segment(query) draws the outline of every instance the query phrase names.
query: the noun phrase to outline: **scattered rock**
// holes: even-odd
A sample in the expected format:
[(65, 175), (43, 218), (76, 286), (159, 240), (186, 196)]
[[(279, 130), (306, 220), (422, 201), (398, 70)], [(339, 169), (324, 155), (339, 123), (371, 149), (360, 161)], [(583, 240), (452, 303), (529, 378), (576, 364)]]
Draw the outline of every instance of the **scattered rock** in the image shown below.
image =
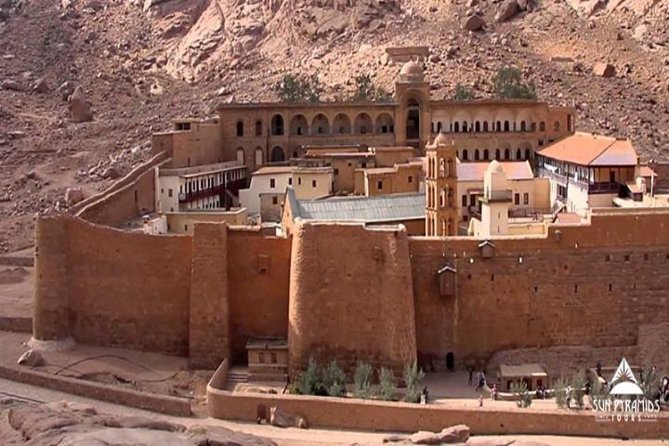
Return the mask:
[(25, 89), (23, 85), (22, 85), (18, 82), (12, 79), (4, 79), (0, 84), (0, 89), (6, 90), (19, 91), (24, 91)]
[(458, 443), (464, 443), (468, 441), (470, 434), (470, 429), (467, 425), (461, 424), (442, 429), (442, 431), (438, 434), (440, 439), (441, 443), (451, 444)]
[(67, 189), (65, 195), (65, 201), (68, 206), (72, 206), (82, 201), (84, 198), (83, 190), (79, 187), (75, 188), (71, 187)]
[(93, 117), (91, 105), (86, 99), (82, 87), (77, 86), (67, 102), (69, 102), (70, 120), (76, 123), (91, 121)]
[(45, 365), (45, 361), (41, 353), (37, 351), (31, 349), (22, 354), (21, 357), (18, 359), (17, 364), (27, 366), (32, 368), (41, 366)]
[(75, 89), (75, 84), (69, 81), (65, 81), (59, 86), (58, 91), (62, 96), (63, 100), (68, 100), (68, 99), (73, 93)]
[(270, 424), (274, 426), (281, 427), (298, 427), (304, 429), (308, 427), (307, 421), (304, 417), (297, 415), (292, 414), (279, 409), (277, 406), (272, 406), (270, 409)]
[(49, 87), (48, 83), (44, 77), (37, 79), (33, 86), (33, 91), (37, 92), (38, 93), (46, 93), (49, 91)]
[(253, 446), (276, 446), (276, 443), (268, 439), (230, 430), (224, 427), (212, 426), (198, 426), (196, 425), (189, 428), (187, 433), (191, 435), (191, 440), (195, 445), (202, 446), (232, 446), (236, 445)]
[(128, 417), (126, 418), (119, 419), (119, 423), (120, 427), (125, 428), (137, 429), (139, 428), (172, 432), (183, 432), (187, 429), (183, 425), (160, 420), (156, 420), (148, 418), (138, 417)]
[(413, 444), (422, 445), (437, 445), (441, 444), (440, 435), (433, 432), (427, 431), (420, 431), (413, 434), (409, 437), (409, 441)]
[(593, 68), (593, 74), (600, 77), (609, 78), (615, 76), (615, 66), (605, 63), (596, 63)]
[(15, 140), (24, 138), (26, 135), (26, 133), (22, 131), (16, 130), (15, 131), (11, 131), (7, 133), (7, 135), (9, 138), (10, 139)]
[(121, 177), (121, 174), (118, 170), (118, 169), (112, 166), (105, 169), (103, 173), (102, 174), (102, 178), (107, 179), (117, 179)]
[(509, 20), (515, 16), (519, 11), (519, 6), (516, 0), (505, 0), (498, 10), (495, 16), (495, 22), (501, 23)]
[(464, 21), (463, 28), (470, 31), (478, 31), (484, 28), (486, 24), (485, 20), (481, 16), (477, 15), (471, 15)]

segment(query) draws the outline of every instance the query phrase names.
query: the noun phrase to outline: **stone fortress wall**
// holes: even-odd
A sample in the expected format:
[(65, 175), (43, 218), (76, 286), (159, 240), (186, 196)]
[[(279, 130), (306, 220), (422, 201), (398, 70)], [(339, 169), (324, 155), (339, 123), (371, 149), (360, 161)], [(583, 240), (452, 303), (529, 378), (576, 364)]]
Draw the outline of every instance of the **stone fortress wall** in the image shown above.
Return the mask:
[[(197, 224), (193, 235), (150, 235), (126, 232), (67, 216), (40, 218), (37, 223), (36, 281), (34, 338), (44, 340), (72, 337), (78, 342), (105, 345), (116, 345), (186, 356), (198, 367), (216, 367), (224, 357), (243, 362), (246, 340), (258, 336), (280, 336), (289, 338), (292, 371), (302, 366), (311, 354), (324, 361), (334, 355), (347, 364), (358, 358), (394, 366), (406, 361), (428, 357), (439, 366), (453, 352), (456, 367), (488, 359), (495, 351), (515, 348), (581, 345), (604, 347), (637, 345), (639, 327), (668, 323), (666, 285), (669, 281), (669, 212), (594, 212), (589, 226), (550, 225), (547, 236), (495, 238), (492, 258), (482, 258), (478, 240), (463, 237), (441, 238), (408, 237), (400, 227), (367, 229), (357, 224), (303, 224), (288, 240), (266, 236), (251, 228), (232, 228), (216, 223)], [(448, 259), (456, 269), (456, 295), (440, 296), (438, 271)]]

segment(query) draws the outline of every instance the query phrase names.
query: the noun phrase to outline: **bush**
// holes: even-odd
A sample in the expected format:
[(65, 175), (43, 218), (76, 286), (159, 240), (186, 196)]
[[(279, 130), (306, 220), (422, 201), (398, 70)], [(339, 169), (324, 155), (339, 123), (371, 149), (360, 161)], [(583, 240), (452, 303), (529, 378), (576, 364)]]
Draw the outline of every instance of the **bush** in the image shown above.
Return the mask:
[(649, 400), (653, 400), (658, 399), (660, 386), (660, 377), (656, 369), (651, 366), (646, 366), (643, 371), (641, 377), (641, 387), (644, 393), (645, 398)]
[(345, 374), (338, 366), (336, 360), (332, 360), (323, 372), (322, 386), (325, 392), (328, 396), (340, 396), (344, 395), (346, 378)]
[(351, 101), (372, 101), (377, 102), (389, 99), (389, 94), (383, 89), (374, 85), (373, 81), (369, 74), (356, 76), (354, 79), (356, 88), (353, 94), (350, 98)]
[(412, 363), (414, 364), (406, 364), (404, 372), (404, 379), (406, 386), (405, 396), (404, 400), (407, 402), (419, 402), (420, 395), (421, 391), (420, 387), (425, 376), (424, 371), (418, 369), (417, 362)]
[(456, 85), (455, 92), (453, 98), (453, 99), (457, 101), (461, 101), (472, 100), (474, 97), (473, 92), (468, 88), (459, 83)]
[(283, 76), (280, 81), (275, 84), (274, 89), (282, 102), (294, 103), (303, 102), (319, 102), (321, 94), (323, 90), (322, 86), (316, 75), (304, 76), (288, 73)]
[(609, 398), (608, 388), (606, 386), (602, 387), (599, 381), (599, 376), (595, 375), (593, 380), (590, 385), (590, 400), (592, 408), (596, 409), (595, 405), (597, 401), (605, 400)]
[(566, 396), (567, 381), (562, 377), (555, 382), (554, 387), (554, 393), (556, 401), (557, 406), (564, 409), (567, 405), (567, 394)]
[(371, 397), (372, 393), (371, 384), (371, 380), (373, 369), (370, 364), (359, 361), (357, 364), (354, 374), (354, 385), (353, 396), (356, 398), (367, 399)]
[(511, 67), (499, 69), (493, 79), (494, 87), (498, 97), (506, 99), (536, 99), (537, 97), (534, 84), (522, 82), (522, 74), (517, 68)]
[(296, 393), (304, 395), (315, 395), (319, 394), (322, 387), (319, 377), (319, 373), (317, 364), (313, 357), (310, 357), (307, 369), (301, 373), (296, 383), (295, 389)]
[(392, 370), (382, 367), (379, 372), (380, 388), (380, 398), (385, 401), (391, 401), (393, 400), (396, 389), (394, 381), (394, 375)]
[(517, 406), (521, 408), (526, 407), (530, 407), (532, 403), (532, 396), (528, 389), (527, 383), (523, 381), (519, 383), (512, 383), (511, 388), (511, 392), (516, 396), (516, 402)]
[(584, 399), (585, 391), (584, 389), (586, 381), (585, 379), (585, 375), (583, 371), (579, 371), (579, 372), (573, 375), (571, 382), (572, 392), (572, 396), (576, 403), (579, 409), (584, 409)]

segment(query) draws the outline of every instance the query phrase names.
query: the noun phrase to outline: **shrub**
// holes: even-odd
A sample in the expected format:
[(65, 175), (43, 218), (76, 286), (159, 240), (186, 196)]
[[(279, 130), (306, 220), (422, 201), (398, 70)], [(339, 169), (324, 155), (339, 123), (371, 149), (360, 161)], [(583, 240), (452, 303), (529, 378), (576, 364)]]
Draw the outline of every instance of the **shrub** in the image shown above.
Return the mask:
[(653, 400), (658, 399), (658, 395), (660, 386), (660, 377), (656, 370), (651, 366), (646, 366), (643, 371), (641, 377), (641, 387), (644, 393), (645, 399)]
[(412, 363), (414, 364), (406, 364), (404, 372), (404, 379), (406, 386), (405, 396), (404, 400), (408, 402), (419, 402), (420, 393), (421, 391), (420, 387), (425, 375), (423, 371), (418, 369), (417, 362)]
[(327, 395), (332, 396), (341, 396), (344, 394), (345, 388), (346, 377), (343, 371), (338, 366), (336, 360), (332, 360), (328, 365), (323, 372), (322, 386)]
[(572, 376), (571, 382), (572, 392), (572, 396), (576, 403), (579, 409), (584, 409), (584, 399), (585, 391), (584, 389), (586, 380), (585, 379), (585, 375), (583, 371), (580, 371)]
[(516, 402), (517, 406), (521, 408), (526, 407), (530, 407), (532, 403), (532, 396), (528, 389), (527, 383), (523, 381), (519, 383), (512, 383), (511, 388), (511, 392), (516, 396)]
[(567, 396), (566, 394), (567, 382), (562, 376), (554, 383), (554, 392), (557, 406), (564, 409), (567, 405)]
[(396, 389), (394, 381), (394, 375), (392, 370), (382, 367), (379, 372), (380, 388), (380, 398), (385, 401), (391, 401), (393, 400)]
[(310, 357), (307, 369), (301, 373), (296, 383), (295, 391), (300, 394), (305, 395), (315, 395), (319, 393), (322, 386), (319, 377), (319, 373), (317, 364), (313, 357)]
[(599, 381), (599, 378), (596, 374), (590, 386), (590, 400), (592, 408), (596, 409), (595, 405), (597, 401), (605, 400), (609, 398), (608, 388), (606, 386), (602, 387)]
[(355, 83), (355, 90), (350, 99), (352, 101), (372, 101), (377, 102), (389, 99), (389, 94), (383, 89), (375, 85), (369, 74), (356, 76), (354, 79)]
[(323, 90), (322, 86), (316, 75), (305, 76), (289, 73), (284, 75), (273, 87), (282, 102), (296, 103), (299, 102), (319, 102), (321, 94)]
[(536, 99), (537, 97), (534, 84), (530, 83), (523, 83), (521, 71), (513, 67), (506, 67), (498, 70), (493, 80), (494, 87), (498, 97), (508, 99)]
[(372, 394), (371, 385), (371, 380), (373, 369), (370, 364), (359, 361), (357, 364), (354, 374), (354, 388), (353, 393), (354, 397), (364, 399), (370, 398)]
[(453, 99), (457, 101), (461, 101), (472, 100), (474, 96), (472, 91), (468, 88), (459, 83), (456, 85), (455, 92), (453, 98)]

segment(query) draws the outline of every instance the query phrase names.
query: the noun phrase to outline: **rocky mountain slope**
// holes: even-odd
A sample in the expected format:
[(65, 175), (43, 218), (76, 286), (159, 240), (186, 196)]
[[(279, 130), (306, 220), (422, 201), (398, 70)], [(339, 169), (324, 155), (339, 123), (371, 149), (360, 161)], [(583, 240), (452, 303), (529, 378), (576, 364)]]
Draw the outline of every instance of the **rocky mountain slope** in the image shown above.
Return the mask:
[[(147, 157), (150, 132), (166, 129), (175, 116), (208, 116), (219, 101), (275, 100), (271, 86), (286, 72), (315, 73), (326, 87), (326, 98), (343, 97), (351, 90), (353, 76), (369, 72), (377, 84), (390, 91), (400, 67), (388, 63), (384, 49), (389, 46), (428, 45), (432, 51), (425, 65), (436, 98), (450, 98), (458, 82), (470, 87), (479, 98), (492, 95), (490, 79), (500, 66), (515, 65), (536, 85), (541, 100), (577, 107), (577, 128), (632, 138), (643, 158), (666, 159), (669, 144), (669, 5), (667, 0), (334, 0), (0, 0), (0, 243), (0, 253), (31, 244), (34, 212), (52, 213), (65, 206), (64, 195), (67, 186), (81, 187), (85, 194), (95, 193)], [(67, 98), (79, 86), (94, 120), (72, 123)], [(593, 74), (592, 66), (604, 62), (615, 67), (615, 76), (606, 78)], [(477, 15), (479, 31), (467, 31), (463, 26), (472, 15)]]

